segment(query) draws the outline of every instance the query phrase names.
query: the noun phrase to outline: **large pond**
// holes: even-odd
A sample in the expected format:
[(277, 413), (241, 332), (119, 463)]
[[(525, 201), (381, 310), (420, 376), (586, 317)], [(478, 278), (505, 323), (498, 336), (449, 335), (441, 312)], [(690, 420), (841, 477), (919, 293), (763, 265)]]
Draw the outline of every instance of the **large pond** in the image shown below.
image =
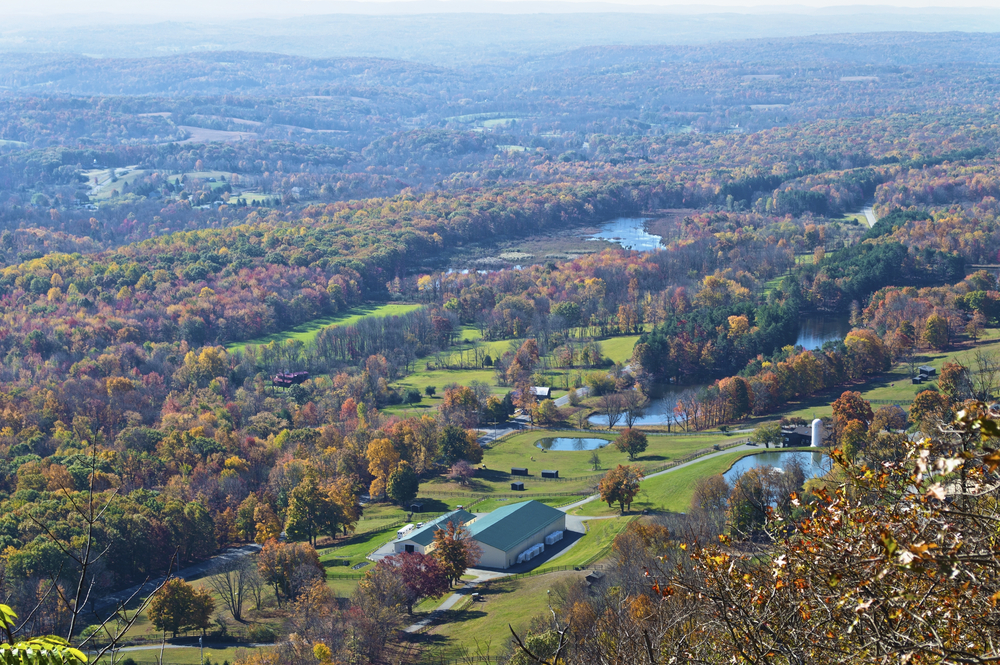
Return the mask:
[(801, 461), (807, 479), (825, 474), (830, 470), (830, 459), (821, 452), (784, 452), (774, 451), (746, 456), (735, 463), (723, 476), (731, 485), (738, 476), (757, 466), (770, 466), (776, 469), (781, 469), (789, 464), (792, 460), (797, 459)]
[(651, 234), (646, 230), (647, 218), (617, 218), (601, 225), (600, 230), (589, 237), (590, 240), (604, 240), (610, 242), (617, 243), (626, 249), (647, 252), (664, 248), (661, 236)]
[(799, 334), (795, 344), (809, 350), (820, 348), (828, 341), (838, 341), (845, 338), (851, 328), (848, 314), (840, 315), (814, 315), (801, 317)]
[(551, 437), (538, 440), (535, 445), (543, 450), (552, 451), (581, 451), (594, 450), (607, 445), (610, 441), (600, 438), (562, 437)]
[[(640, 426), (664, 426), (668, 424), (675, 424), (683, 420), (675, 415), (674, 409), (680, 396), (689, 391), (696, 394), (708, 386), (707, 384), (687, 385), (682, 386), (671, 384), (663, 386), (657, 386), (655, 395), (644, 410), (644, 415), (634, 423)], [(598, 414), (589, 417), (588, 421), (595, 427), (607, 428), (608, 422), (606, 416)], [(618, 422), (620, 427), (624, 422)]]

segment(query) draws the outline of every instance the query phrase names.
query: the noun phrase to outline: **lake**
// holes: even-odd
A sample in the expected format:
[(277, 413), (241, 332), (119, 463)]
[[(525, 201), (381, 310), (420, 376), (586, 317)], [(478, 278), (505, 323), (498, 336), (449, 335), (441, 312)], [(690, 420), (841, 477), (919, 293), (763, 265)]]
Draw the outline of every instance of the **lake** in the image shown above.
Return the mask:
[(819, 314), (801, 317), (800, 322), (799, 334), (795, 344), (809, 350), (820, 348), (828, 341), (838, 341), (844, 339), (852, 327), (850, 323), (848, 314)]
[(756, 454), (745, 457), (736, 462), (723, 476), (731, 485), (738, 476), (757, 466), (769, 466), (779, 469), (786, 465), (793, 459), (800, 459), (807, 479), (825, 474), (830, 468), (830, 460), (823, 452), (784, 452), (775, 451)]
[(588, 240), (603, 240), (619, 244), (622, 248), (644, 252), (653, 251), (664, 248), (661, 236), (650, 234), (646, 229), (647, 218), (617, 218), (601, 225), (599, 231), (589, 236)]
[(535, 445), (543, 450), (554, 451), (585, 451), (598, 449), (610, 443), (610, 441), (600, 438), (559, 437), (553, 438), (544, 438), (537, 441)]
[[(682, 385), (669, 384), (656, 387), (656, 396), (650, 399), (649, 404), (644, 411), (644, 416), (638, 419), (635, 424), (642, 426), (654, 426), (680, 423), (683, 418), (678, 418), (674, 413), (674, 408), (680, 395), (688, 391), (692, 391), (696, 394), (709, 386), (706, 384)], [(607, 428), (607, 417), (597, 414), (588, 418), (588, 422), (597, 427)]]

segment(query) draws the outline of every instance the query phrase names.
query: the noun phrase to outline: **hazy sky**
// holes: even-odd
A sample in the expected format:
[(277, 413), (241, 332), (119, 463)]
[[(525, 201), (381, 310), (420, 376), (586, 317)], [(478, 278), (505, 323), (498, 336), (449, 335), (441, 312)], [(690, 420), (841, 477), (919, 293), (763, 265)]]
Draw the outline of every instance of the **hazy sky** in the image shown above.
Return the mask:
[(0, 0), (0, 16), (27, 16), (92, 15), (117, 16), (136, 15), (157, 16), (182, 20), (194, 20), (207, 13), (218, 14), (220, 10), (231, 12), (233, 17), (249, 18), (255, 16), (292, 16), (308, 14), (357, 13), (513, 12), (526, 13), (561, 11), (606, 11), (617, 7), (634, 11), (663, 11), (693, 13), (720, 11), (782, 12), (809, 11), (821, 8), (851, 9), (860, 12), (867, 12), (881, 8), (940, 8), (947, 11), (960, 7), (1000, 10), (1000, 0), (889, 0), (867, 3), (856, 0), (711, 0), (707, 3), (694, 3), (689, 0), (601, 0), (597, 2), (581, 2), (577, 0), (545, 0), (541, 2), (527, 2), (523, 0), (342, 0), (215, 0), (207, 4), (202, 0), (16, 0)]

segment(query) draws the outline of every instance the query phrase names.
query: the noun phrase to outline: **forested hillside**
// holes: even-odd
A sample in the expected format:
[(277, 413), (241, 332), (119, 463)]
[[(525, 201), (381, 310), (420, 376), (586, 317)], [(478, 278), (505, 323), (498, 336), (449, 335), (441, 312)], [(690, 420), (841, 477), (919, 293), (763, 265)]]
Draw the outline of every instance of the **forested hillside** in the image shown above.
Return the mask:
[[(592, 426), (587, 415), (628, 423), (619, 447), (632, 463), (647, 445), (633, 430), (646, 399), (664, 390), (678, 394), (668, 426), (685, 432), (761, 424), (792, 402), (849, 390), (925, 353), (969, 348), (999, 323), (1000, 69), (995, 57), (993, 36), (888, 34), (682, 47), (592, 47), (560, 54), (450, 67), (371, 58), (317, 60), (260, 53), (219, 52), (130, 60), (25, 54), (0, 65), (0, 597), (33, 620), (22, 633), (90, 636), (110, 606), (86, 603), (245, 543), (262, 543), (255, 607), (249, 625), (235, 605), (169, 629), (199, 629), (257, 644), (261, 625), (281, 647), (240, 663), (381, 662), (420, 657), (427, 644), (396, 632), (428, 590), (395, 601), (401, 576), (381, 563), (350, 589), (330, 585), (314, 546), (366, 550), (364, 515), (389, 534), (421, 491), (442, 508), (486, 500), (509, 480), (495, 430), (517, 411), (526, 424)], [(795, 530), (829, 542), (843, 530), (801, 506), (833, 506), (864, 523), (863, 537), (880, 537), (872, 519), (899, 519), (893, 538), (926, 522), (859, 504), (850, 484), (884, 499), (903, 492), (911, 453), (902, 430), (927, 431), (960, 410), (966, 396), (989, 402), (994, 393), (957, 364), (938, 392), (914, 394), (909, 417), (897, 408), (877, 418), (849, 397), (835, 408), (836, 478), (847, 484), (759, 501), (750, 523), (725, 513), (728, 500), (699, 484), (703, 522), (667, 526), (638, 521), (614, 539), (619, 588), (562, 589), (555, 620), (572, 626), (571, 662), (657, 662), (652, 650), (692, 661), (813, 662), (824, 649), (849, 652), (851, 622), (839, 614), (834, 636), (819, 637), (800, 626), (794, 650), (763, 640), (751, 656), (736, 649), (761, 597), (773, 592), (774, 613), (808, 624), (825, 599), (797, 605), (780, 593), (785, 563), (812, 556), (798, 541), (743, 557)], [(966, 452), (927, 442), (942, 477), (915, 509), (941, 520), (957, 464), (985, 485), (995, 481), (996, 455), (969, 427), (993, 436), (992, 415), (976, 405), (957, 434)], [(676, 529), (726, 522), (732, 521), (721, 554), (698, 532), (696, 558), (641, 589), (636, 562), (682, 561)], [(819, 314), (849, 319), (849, 332), (813, 350), (796, 344), (802, 320)], [(979, 662), (938, 645), (922, 646), (911, 630), (892, 654), (919, 662)], [(643, 252), (616, 236), (594, 241), (598, 229), (616, 218), (638, 218), (657, 249)], [(532, 624), (533, 639), (553, 658), (561, 635), (543, 619)], [(720, 562), (735, 559), (760, 594), (751, 599)], [(570, 497), (602, 491), (580, 466)], [(628, 614), (647, 630), (645, 655), (622, 624)], [(962, 593), (937, 559), (932, 568), (952, 602)], [(539, 386), (565, 390), (565, 404), (535, 397)], [(735, 602), (741, 609), (739, 629), (717, 624)], [(991, 583), (978, 578), (968, 594), (995, 600)], [(837, 587), (816, 573), (786, 583)], [(774, 504), (787, 524), (765, 526), (766, 508)], [(861, 617), (875, 594), (848, 598)], [(875, 480), (861, 467), (881, 461), (887, 471)], [(977, 620), (992, 621), (993, 610), (976, 601)], [(612, 635), (623, 648), (618, 656), (598, 634)], [(953, 625), (947, 639), (977, 641)], [(914, 561), (932, 548), (913, 541)], [(501, 652), (528, 662), (505, 640)]]

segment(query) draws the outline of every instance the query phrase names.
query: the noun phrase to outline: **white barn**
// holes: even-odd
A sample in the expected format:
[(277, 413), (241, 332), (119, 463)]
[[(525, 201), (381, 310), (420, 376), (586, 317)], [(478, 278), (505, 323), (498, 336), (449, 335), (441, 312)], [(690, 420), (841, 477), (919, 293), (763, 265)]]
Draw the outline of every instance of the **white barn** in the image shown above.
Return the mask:
[(476, 518), (473, 514), (461, 509), (445, 514), (402, 535), (393, 543), (394, 553), (414, 552), (426, 554), (433, 549), (434, 532), (446, 528), (449, 522), (454, 522), (458, 525), (464, 525)]

